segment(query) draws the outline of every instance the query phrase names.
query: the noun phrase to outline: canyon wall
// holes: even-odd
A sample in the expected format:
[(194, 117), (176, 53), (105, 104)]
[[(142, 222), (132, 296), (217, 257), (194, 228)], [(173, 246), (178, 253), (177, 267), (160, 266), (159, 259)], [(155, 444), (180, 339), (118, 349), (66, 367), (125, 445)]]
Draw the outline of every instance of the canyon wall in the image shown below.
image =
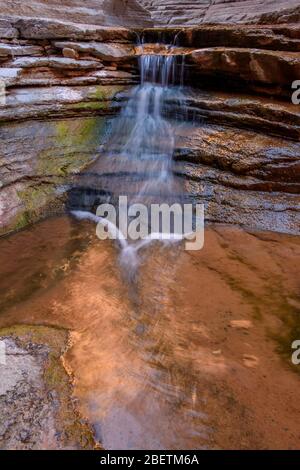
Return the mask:
[[(93, 163), (103, 156), (103, 144), (117, 113), (122, 109), (132, 89), (139, 81), (138, 58), (141, 53), (172, 53), (184, 58), (186, 84), (184, 105), (176, 98), (166, 104), (166, 114), (179, 116), (184, 112), (185, 125), (174, 125), (176, 147), (173, 157), (173, 171), (181, 180), (190, 201), (204, 203), (206, 222), (241, 225), (251, 230), (262, 229), (299, 235), (300, 217), (300, 107), (291, 102), (292, 82), (300, 79), (300, 13), (299, 0), (61, 0), (0, 0), (0, 235), (20, 229), (45, 217), (71, 209), (72, 197), (87, 210), (94, 210), (96, 202), (106, 189), (100, 178), (125, 177), (112, 165), (104, 175), (91, 173)], [(95, 448), (92, 431), (76, 410), (70, 379), (64, 371), (61, 356), (70, 342), (65, 329), (23, 326), (1, 329), (0, 335), (23, 376), (7, 370), (0, 397), (2, 413), (0, 448), (39, 448), (53, 439), (55, 448)], [(30, 236), (32, 251), (25, 246), (24, 268), (28, 281), (18, 298), (27, 300), (27, 288), (38, 287), (37, 272), (44, 291), (48, 292), (44, 269), (50, 272), (50, 285), (68, 271), (67, 264), (61, 262), (58, 268), (49, 267), (47, 250), (36, 251), (35, 231)], [(64, 259), (67, 250), (77, 250), (80, 239), (70, 226), (60, 226), (65, 234), (56, 238), (50, 220), (51, 248), (57, 243), (56, 259)], [(8, 238), (7, 271), (14, 271), (10, 261), (20, 243), (15, 244)], [(12, 290), (9, 276), (4, 286), (3, 305), (10, 305)], [(152, 46), (137, 47), (137, 39), (142, 37)], [(220, 232), (220, 246), (227, 249), (226, 241)], [(24, 430), (23, 415), (25, 410), (28, 430)], [(163, 40), (174, 47), (157, 46)], [(28, 271), (28, 260), (33, 259), (32, 272)], [(66, 237), (69, 247), (60, 241)]]
[(99, 148), (106, 129), (106, 124), (120, 107), (115, 95), (127, 86), (137, 83), (135, 50), (133, 44), (135, 34), (123, 28), (78, 25), (48, 19), (10, 18), (10, 20), (0, 20), (0, 81), (6, 87), (0, 103), (0, 208), (1, 230), (5, 232), (11, 228), (20, 228), (37, 219), (47, 212), (57, 210), (66, 188), (67, 178), (80, 172), (99, 155)]
[(45, 18), (54, 19), (66, 22), (72, 22), (76, 23), (111, 26), (114, 25), (126, 26), (143, 25), (151, 25), (150, 14), (143, 8), (142, 4), (135, 0), (39, 0), (0, 0), (0, 9), (1, 15), (20, 17)]
[(150, 12), (155, 25), (179, 25), (183, 26), (194, 25), (205, 23), (236, 23), (263, 23), (268, 24), (294, 22), (299, 21), (300, 17), (300, 6), (298, 0), (193, 0), (183, 0), (179, 1), (175, 0), (138, 0)]
[(77, 23), (107, 26), (117, 25), (124, 26), (160, 26), (175, 25), (186, 26), (207, 23), (211, 24), (246, 23), (266, 24), (299, 22), (300, 18), (300, 6), (298, 0), (179, 0), (87, 0), (83, 2), (79, 0), (0, 0), (1, 15), (20, 17), (45, 18)]
[[(20, 2), (0, 0), (0, 82), (6, 87), (0, 100), (0, 233), (18, 229), (51, 212), (59, 212), (64, 205), (68, 189), (83, 171), (101, 155), (101, 148), (112, 119), (123, 106), (127, 90), (138, 82), (138, 57), (143, 51), (136, 45), (138, 36), (143, 34), (146, 42), (158, 43), (163, 29), (165, 42), (179, 45), (172, 52), (185, 57), (186, 83), (192, 86), (186, 97), (188, 110), (187, 121), (193, 124), (185, 135), (180, 128), (176, 130), (177, 141), (175, 171), (184, 179), (186, 190), (192, 198), (205, 204), (207, 220), (296, 233), (299, 225), (300, 121), (299, 107), (291, 103), (292, 82), (300, 78), (300, 23), (287, 23), (298, 18), (299, 2), (285, 1), (235, 2), (231, 1), (165, 2), (145, 1), (114, 2), (90, 0), (83, 3), (76, 0)], [(168, 28), (148, 29), (153, 24), (168, 24)], [(187, 25), (190, 21), (198, 24), (182, 29), (181, 23)], [(242, 20), (260, 24), (241, 24)], [(186, 19), (193, 11), (194, 19)], [(212, 21), (225, 24), (206, 24)], [(185, 5), (180, 14), (179, 6)]]

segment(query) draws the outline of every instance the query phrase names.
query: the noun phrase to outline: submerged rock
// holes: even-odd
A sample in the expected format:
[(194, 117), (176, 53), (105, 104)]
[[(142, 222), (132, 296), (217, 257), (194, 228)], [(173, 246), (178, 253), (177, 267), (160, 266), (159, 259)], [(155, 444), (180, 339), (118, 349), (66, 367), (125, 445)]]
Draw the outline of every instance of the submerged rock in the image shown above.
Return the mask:
[(92, 431), (79, 414), (72, 396), (72, 387), (71, 380), (64, 368), (61, 357), (68, 346), (68, 333), (64, 330), (50, 327), (28, 326), (16, 326), (0, 330), (0, 339), (4, 352), (4, 358), (0, 365), (1, 376), (0, 391), (0, 448), (13, 450), (40, 449), (92, 449), (96, 446)]
[(300, 20), (300, 10), (298, 0), (217, 0), (212, 2), (211, 0), (194, 1), (188, 0), (169, 0), (166, 4), (165, 0), (139, 0), (141, 4), (148, 8), (155, 23), (162, 25), (196, 25), (200, 23), (219, 23), (223, 24), (230, 23), (264, 23), (268, 24), (272, 23), (295, 22)]

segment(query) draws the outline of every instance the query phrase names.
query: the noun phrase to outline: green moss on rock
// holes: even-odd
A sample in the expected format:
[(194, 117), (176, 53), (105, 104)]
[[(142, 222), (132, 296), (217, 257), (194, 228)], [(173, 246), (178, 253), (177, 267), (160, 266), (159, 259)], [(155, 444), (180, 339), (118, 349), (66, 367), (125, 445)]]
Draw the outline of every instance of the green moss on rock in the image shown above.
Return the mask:
[[(15, 230), (19, 230), (34, 222), (49, 213), (57, 213), (63, 206), (64, 197), (61, 192), (57, 192), (57, 188), (66, 183), (68, 179), (84, 170), (97, 158), (99, 146), (103, 140), (103, 136), (106, 130), (106, 118), (102, 116), (95, 116), (55, 120), (39, 124), (39, 128), (33, 134), (32, 146), (33, 150), (33, 158), (32, 179), (29, 178), (20, 184), (17, 193), (20, 208), (19, 212), (5, 228), (3, 234)], [(103, 103), (96, 103), (97, 107)]]
[(110, 103), (111, 101), (115, 96), (117, 94), (124, 90), (124, 86), (112, 85), (114, 86), (105, 86), (97, 85), (87, 96), (91, 99), (95, 99), (99, 101), (106, 102)]

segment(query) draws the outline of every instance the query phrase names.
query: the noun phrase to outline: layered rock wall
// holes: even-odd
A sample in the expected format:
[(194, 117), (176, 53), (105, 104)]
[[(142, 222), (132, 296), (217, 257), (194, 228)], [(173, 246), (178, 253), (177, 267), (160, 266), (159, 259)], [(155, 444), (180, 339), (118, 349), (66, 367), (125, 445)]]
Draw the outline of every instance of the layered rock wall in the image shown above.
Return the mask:
[(38, 0), (32, 0), (28, 1), (20, 0), (0, 0), (0, 7), (1, 15), (20, 17), (45, 18), (59, 20), (65, 22), (71, 22), (91, 25), (114, 26), (119, 25), (123, 26), (146, 25), (151, 25), (150, 14), (144, 9), (142, 5), (135, 0)]
[(150, 11), (153, 20), (156, 25), (179, 25), (183, 26), (192, 25), (198, 25), (202, 23), (224, 23), (222, 24), (253, 23), (271, 24), (278, 23), (297, 22), (300, 18), (300, 6), (298, 0), (193, 0), (183, 0), (179, 1), (173, 0), (138, 0), (142, 5)]
[(0, 110), (0, 223), (2, 232), (22, 227), (51, 211), (59, 210), (68, 180), (88, 166), (97, 156), (110, 119), (121, 106), (116, 97), (118, 92), (137, 82), (135, 49), (133, 43), (135, 35), (127, 29), (117, 27), (85, 26), (48, 19), (12, 18), (0, 21), (0, 80), (6, 91), (1, 97)]
[(0, 0), (1, 15), (19, 17), (46, 18), (89, 25), (116, 26), (158, 26), (178, 25), (182, 26), (197, 25), (204, 23), (215, 24), (259, 23), (263, 24), (286, 23), (294, 23), (300, 21), (300, 6), (298, 0), (166, 0), (87, 0), (83, 2), (79, 0), (34, 0), (30, 1), (16, 0)]
[[(300, 25), (286, 23), (297, 19), (298, 2), (251, 2), (198, 2), (188, 2), (189, 8), (182, 8), (183, 2), (164, 2), (164, 9), (159, 9), (160, 2), (143, 2), (143, 9), (134, 2), (85, 2), (84, 8), (80, 2), (64, 0), (62, 9), (56, 1), (22, 2), (0, 0), (3, 6), (0, 22), (0, 80), (5, 86), (5, 99), (0, 106), (0, 231), (4, 233), (11, 229), (20, 228), (49, 212), (60, 210), (69, 184), (97, 158), (101, 157), (101, 145), (114, 114), (121, 108), (126, 95), (118, 93), (139, 82), (137, 60), (140, 53), (171, 53), (184, 56), (186, 83), (192, 87), (186, 96), (187, 122), (193, 124), (188, 130), (176, 129), (177, 143), (175, 172), (184, 179), (187, 191), (193, 198), (206, 204), (206, 216), (208, 220), (243, 224), (252, 227), (296, 233), (299, 221), (300, 108), (291, 103), (292, 82), (300, 78)], [(182, 28), (171, 23), (188, 24), (187, 13), (193, 11), (197, 26)], [(147, 6), (156, 24), (168, 24), (168, 28), (147, 29), (145, 25), (152, 24)], [(146, 42), (154, 43), (148, 49), (135, 46), (138, 38), (143, 36)], [(154, 46), (163, 36), (166, 43), (178, 45), (172, 49)], [(120, 26), (120, 15), (124, 24), (133, 21), (136, 26), (128, 29)], [(231, 22), (236, 24), (209, 25), (211, 14), (215, 23)], [(270, 21), (277, 24), (239, 24), (243, 21), (264, 23)], [(183, 111), (173, 102), (170, 107), (179, 114)]]

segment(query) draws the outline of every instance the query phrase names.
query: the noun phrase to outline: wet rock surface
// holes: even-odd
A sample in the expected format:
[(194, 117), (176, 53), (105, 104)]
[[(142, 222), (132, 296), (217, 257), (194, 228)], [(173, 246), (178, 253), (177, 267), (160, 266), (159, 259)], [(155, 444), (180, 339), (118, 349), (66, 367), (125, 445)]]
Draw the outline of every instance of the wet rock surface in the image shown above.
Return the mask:
[(192, 125), (177, 129), (177, 143), (174, 170), (180, 177), (185, 179), (186, 191), (205, 205), (206, 217), (208, 221), (233, 223), (256, 228), (297, 234), (299, 225), (300, 191), (300, 150), (298, 128), (299, 115), (297, 106), (250, 96), (197, 92), (188, 99), (190, 106), (189, 114), (196, 118)]
[[(247, 182), (246, 178), (251, 177), (261, 181), (261, 189), (266, 191), (279, 190), (286, 192), (299, 193), (299, 145), (295, 142), (288, 142), (284, 139), (240, 129), (237, 136), (235, 130), (228, 127), (216, 126), (206, 124), (200, 127), (195, 127), (179, 133), (176, 160), (186, 160), (196, 164), (206, 165), (220, 171), (226, 171), (232, 173), (232, 177), (237, 176), (244, 180), (245, 187)], [(225, 144), (231, 140), (232, 145)]]
[(71, 381), (65, 370), (61, 361), (61, 356), (67, 347), (68, 337), (67, 332), (55, 328), (24, 326), (17, 326), (0, 330), (0, 341), (5, 354), (0, 365), (1, 378), (0, 391), (0, 448), (9, 450), (44, 449), (65, 449), (94, 448), (95, 444), (91, 430), (81, 418), (71, 397), (72, 392)]
[[(287, 146), (290, 140), (299, 141), (300, 113), (299, 107), (289, 102), (268, 97), (247, 94), (204, 90), (198, 90), (194, 87), (186, 93), (184, 99), (186, 106), (186, 110), (182, 110), (175, 100), (170, 100), (169, 105), (175, 107), (176, 113), (185, 112), (187, 120), (198, 123), (221, 124), (229, 128), (254, 130), (262, 135), (269, 136), (280, 136), (287, 140)], [(294, 149), (298, 148), (297, 144)]]
[[(156, 244), (147, 248), (136, 284), (128, 284), (126, 271), (122, 276), (115, 242), (96, 238), (94, 224), (69, 217), (50, 218), (0, 241), (1, 270), (0, 283), (1, 327), (22, 322), (29, 324), (32, 331), (41, 324), (67, 328), (71, 333), (71, 343), (63, 361), (74, 374), (74, 392), (81, 414), (94, 424), (97, 437), (105, 449), (281, 449), (297, 449), (299, 442), (299, 368), (291, 363), (291, 344), (299, 335), (299, 237), (268, 232), (246, 232), (237, 227), (219, 225), (206, 227), (204, 249), (190, 252), (178, 246), (169, 248)], [(57, 375), (51, 370), (46, 379), (57, 385)], [(48, 344), (49, 340), (35, 338), (31, 343)], [(11, 332), (5, 331), (5, 336), (11, 336)]]
[(296, 52), (300, 50), (300, 28), (299, 23), (278, 25), (274, 24), (262, 25), (257, 24), (253, 25), (233, 24), (227, 23), (223, 25), (212, 24), (208, 25), (203, 24), (192, 26), (179, 27), (173, 26), (166, 28), (145, 28), (141, 29), (147, 42), (155, 43), (155, 39), (158, 31), (166, 37), (166, 42), (172, 43), (172, 39), (176, 38), (175, 43), (187, 47), (201, 48), (214, 47), (253, 48), (268, 50), (284, 50)]
[[(106, 116), (89, 116), (78, 118), (79, 117), (41, 121), (29, 119), (25, 122), (11, 123), (1, 127), (1, 153), (0, 168), (2, 187), (0, 193), (0, 203), (2, 232), (6, 232), (12, 228), (21, 228), (31, 222), (37, 220), (47, 214), (63, 210), (63, 199), (69, 179), (88, 166), (98, 155), (99, 143), (106, 129)], [(70, 114), (74, 116), (74, 107)], [(53, 115), (57, 112), (54, 106)], [(48, 112), (46, 107), (44, 114)]]
[[(136, 83), (136, 67), (127, 60), (133, 49), (131, 45), (126, 45), (121, 41), (127, 41), (131, 33), (123, 28), (109, 29), (102, 27), (94, 27), (88, 28), (43, 20), (21, 20), (15, 19), (11, 22), (18, 28), (18, 39), (3, 38), (0, 47), (0, 79), (4, 82), (6, 89), (5, 98), (0, 107), (1, 134), (0, 171), (1, 178), (0, 201), (1, 233), (5, 232), (13, 228), (19, 228), (49, 212), (62, 209), (61, 201), (67, 177), (77, 173), (87, 166), (97, 155), (97, 150), (105, 133), (106, 122), (121, 107), (115, 95), (126, 86)], [(80, 43), (68, 43), (55, 45), (55, 38), (60, 36), (60, 25), (71, 39), (73, 34), (83, 37), (91, 31), (101, 41), (109, 39), (120, 41), (115, 44), (100, 42), (94, 44), (89, 48), (80, 47)], [(125, 52), (127, 58), (120, 68), (114, 64)], [(48, 40), (26, 38), (32, 36), (40, 38), (44, 37), (42, 31), (47, 31)], [(66, 54), (66, 50), (74, 51), (74, 55)], [(99, 55), (100, 48), (102, 52), (101, 59)]]
[[(298, 107), (283, 101), (248, 95), (202, 91), (193, 89), (186, 92), (179, 105), (172, 97), (165, 110), (166, 116), (181, 115), (185, 120), (183, 125), (174, 124), (176, 139), (173, 166), (173, 172), (184, 183), (184, 193), (192, 200), (205, 204), (205, 213), (207, 221), (237, 224), (250, 228), (269, 230), (297, 234), (299, 225), (300, 192), (299, 141), (299, 118)], [(114, 197), (127, 193), (126, 184), (131, 180), (130, 191), (137, 184), (146, 179), (141, 166), (126, 159), (123, 166), (116, 165), (112, 156), (108, 159), (104, 155), (75, 179), (70, 202), (70, 208), (94, 211), (104, 194), (110, 194), (113, 187)], [(117, 154), (119, 150), (114, 142), (109, 149)]]
[[(116, 96), (123, 88), (123, 84), (127, 84), (128, 77), (126, 73), (111, 72), (111, 77), (114, 77), (116, 84), (112, 86), (106, 85), (78, 86), (54, 86), (48, 87), (42, 86), (38, 87), (18, 88), (14, 88), (7, 97), (5, 106), (0, 107), (0, 121), (4, 122), (19, 121), (24, 121), (30, 119), (34, 119), (45, 120), (51, 118), (78, 117), (79, 119), (85, 115), (101, 115), (106, 116), (113, 115), (120, 108), (121, 103)], [(105, 81), (106, 75), (104, 74), (99, 77)]]
[[(62, 17), (56, 15), (55, 8), (46, 1), (36, 2), (30, 12), (22, 5), (17, 16), (11, 9), (21, 2), (8, 2), (2, 13), (5, 17), (0, 22), (0, 78), (6, 85), (5, 105), (0, 107), (1, 135), (3, 139), (1, 150), (1, 185), (0, 194), (1, 232), (21, 227), (47, 213), (49, 209), (56, 211), (63, 207), (65, 189), (73, 177), (84, 171), (101, 155), (103, 142), (112, 116), (122, 108), (127, 95), (118, 93), (138, 82), (137, 61), (141, 53), (184, 55), (185, 82), (192, 87), (185, 96), (187, 128), (177, 130), (174, 170), (185, 182), (186, 190), (192, 199), (206, 201), (208, 220), (245, 224), (283, 231), (295, 232), (298, 218), (300, 109), (291, 103), (291, 82), (299, 77), (300, 28), (297, 18), (298, 4), (291, 2), (260, 2), (254, 7), (246, 2), (180, 3), (143, 2), (142, 7), (130, 1), (127, 10), (138, 12), (135, 18), (136, 27), (131, 29), (120, 3), (90, 2), (90, 9), (97, 11), (92, 23), (87, 8), (79, 14), (77, 2), (65, 10)], [(179, 115), (184, 110), (170, 99), (169, 108)], [(171, 48), (154, 45), (161, 40), (177, 46)], [(135, 46), (139, 39), (150, 44), (144, 48)], [(175, 21), (169, 17), (167, 29), (165, 22), (172, 9)], [(106, 190), (104, 182), (102, 187), (92, 189), (102, 192)], [(102, 14), (109, 10), (106, 24)], [(101, 180), (98, 176), (94, 178), (99, 186)], [(272, 204), (277, 208), (272, 216)]]

